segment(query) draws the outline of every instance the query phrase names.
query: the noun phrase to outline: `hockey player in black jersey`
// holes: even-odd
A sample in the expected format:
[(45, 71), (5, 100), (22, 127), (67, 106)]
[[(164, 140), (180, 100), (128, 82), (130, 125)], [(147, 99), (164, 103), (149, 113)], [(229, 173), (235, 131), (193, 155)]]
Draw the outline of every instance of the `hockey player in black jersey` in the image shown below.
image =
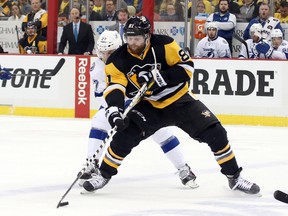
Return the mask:
[(19, 48), (20, 54), (43, 54), (47, 53), (47, 43), (46, 38), (38, 34), (37, 33), (37, 28), (35, 22), (31, 21), (30, 20), (27, 24), (26, 31), (27, 36), (25, 36), (21, 39), (19, 41)]
[[(106, 63), (105, 71), (107, 76), (108, 86), (104, 93), (105, 99), (108, 105), (106, 112), (106, 116), (112, 127), (117, 126), (117, 132), (113, 138), (102, 162), (97, 175), (85, 182), (83, 186), (88, 191), (94, 191), (103, 187), (110, 181), (111, 177), (117, 174), (117, 169), (121, 164), (124, 159), (142, 140), (147, 138), (160, 128), (171, 125), (179, 127), (194, 139), (208, 144), (214, 154), (216, 160), (221, 168), (221, 173), (227, 177), (229, 185), (232, 190), (239, 190), (249, 194), (255, 194), (259, 193), (260, 189), (258, 185), (242, 178), (240, 175), (242, 168), (238, 166), (236, 159), (228, 141), (226, 131), (213, 113), (202, 103), (198, 100), (194, 98), (188, 88), (189, 82), (192, 76), (193, 68), (193, 61), (179, 45), (170, 37), (162, 35), (154, 35), (150, 33), (151, 26), (147, 18), (143, 16), (137, 17), (138, 16), (129, 18), (124, 28), (124, 36), (127, 43), (114, 52), (109, 58)], [(124, 97), (132, 98), (144, 83), (148, 83), (149, 88), (144, 97), (132, 110), (128, 115), (128, 122), (122, 118), (121, 114), (124, 108)], [(157, 68), (154, 66), (157, 61)]]

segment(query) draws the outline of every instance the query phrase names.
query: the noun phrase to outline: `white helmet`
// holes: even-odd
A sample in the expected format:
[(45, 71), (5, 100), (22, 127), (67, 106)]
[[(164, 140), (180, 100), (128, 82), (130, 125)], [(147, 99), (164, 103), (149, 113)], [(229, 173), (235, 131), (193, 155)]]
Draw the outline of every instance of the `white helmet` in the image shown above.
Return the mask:
[(273, 29), (271, 32), (271, 38), (280, 37), (283, 39), (283, 34), (281, 30), (279, 29)]
[(206, 31), (209, 27), (210, 28), (218, 30), (218, 26), (216, 22), (208, 22), (206, 26)]
[(251, 25), (250, 30), (250, 35), (253, 36), (253, 34), (261, 38), (262, 32), (262, 25), (259, 23), (255, 23)]
[(96, 51), (98, 55), (98, 52), (103, 52), (108, 51), (115, 50), (121, 46), (122, 45), (122, 41), (120, 35), (117, 31), (113, 31), (105, 30), (100, 36), (97, 41), (96, 47)]

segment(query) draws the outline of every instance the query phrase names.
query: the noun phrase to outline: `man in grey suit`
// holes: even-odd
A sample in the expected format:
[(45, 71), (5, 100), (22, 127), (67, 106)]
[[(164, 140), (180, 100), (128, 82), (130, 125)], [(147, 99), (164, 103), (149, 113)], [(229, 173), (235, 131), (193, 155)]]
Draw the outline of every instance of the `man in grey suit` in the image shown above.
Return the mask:
[(127, 9), (123, 8), (122, 8), (118, 10), (117, 19), (117, 20), (116, 24), (110, 26), (109, 29), (110, 30), (112, 31), (115, 30), (120, 34), (122, 42), (122, 44), (124, 44), (123, 37), (123, 33), (124, 27), (129, 17), (129, 14)]

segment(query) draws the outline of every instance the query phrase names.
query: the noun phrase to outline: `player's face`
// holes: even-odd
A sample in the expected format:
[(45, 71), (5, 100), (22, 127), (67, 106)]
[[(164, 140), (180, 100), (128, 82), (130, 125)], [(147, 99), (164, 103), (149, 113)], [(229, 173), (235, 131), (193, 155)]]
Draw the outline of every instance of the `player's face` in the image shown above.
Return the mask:
[(217, 29), (213, 28), (208, 28), (207, 30), (207, 34), (210, 39), (214, 39), (215, 38), (217, 33)]
[(226, 13), (228, 10), (229, 6), (227, 1), (221, 1), (219, 4), (219, 8), (221, 13)]
[(70, 13), (70, 17), (73, 22), (77, 23), (79, 19), (78, 18), (80, 17), (80, 13), (78, 9), (74, 8), (73, 8)]
[(288, 7), (283, 7), (279, 6), (281, 7), (279, 8), (281, 16), (285, 18), (288, 16)]
[(99, 58), (104, 62), (106, 62), (109, 57), (115, 50), (111, 50), (107, 51), (100, 51), (100, 53), (98, 54), (100, 54)]
[(41, 7), (41, 3), (40, 0), (31, 0), (31, 7), (33, 11), (39, 11)]
[(268, 5), (261, 5), (259, 11), (259, 17), (262, 19), (266, 20), (269, 16), (270, 10)]
[(30, 36), (34, 36), (35, 32), (36, 32), (34, 27), (27, 27), (26, 32), (27, 30), (27, 35)]
[(126, 41), (128, 45), (129, 48), (133, 54), (137, 54), (140, 55), (145, 48), (146, 44), (145, 41), (145, 37), (143, 35), (140, 35), (136, 36), (128, 36), (126, 37)]
[(260, 37), (255, 34), (254, 33), (253, 31), (252, 34), (252, 38), (253, 42), (258, 42), (260, 39)]
[(277, 49), (281, 44), (282, 42), (282, 37), (273, 37), (272, 40), (272, 46)]

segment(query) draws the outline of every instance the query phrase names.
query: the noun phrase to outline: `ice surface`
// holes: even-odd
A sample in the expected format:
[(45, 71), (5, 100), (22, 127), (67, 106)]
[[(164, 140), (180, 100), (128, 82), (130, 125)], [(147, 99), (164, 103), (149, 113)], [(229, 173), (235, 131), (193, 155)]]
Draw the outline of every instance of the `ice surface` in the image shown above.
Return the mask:
[(181, 142), (187, 161), (197, 176), (197, 181), (200, 187), (196, 189), (190, 189), (183, 186), (175, 173), (175, 169), (163, 154), (161, 149), (150, 139), (145, 140), (125, 159), (119, 170), (119, 174), (113, 178), (106, 187), (91, 195), (79, 195), (82, 190), (77, 184), (63, 201), (69, 201), (69, 205), (56, 210), (56, 205), (75, 178), (86, 158), (87, 143), (90, 126), (90, 119), (72, 119), (4, 116), (0, 116), (0, 166), (1, 170), (0, 189), (0, 215), (5, 216), (76, 216), (85, 215), (112, 216), (184, 216), (188, 215), (199, 216), (281, 216), (288, 215), (288, 205), (273, 199), (273, 192), (278, 189), (288, 192), (288, 147), (287, 142), (288, 128), (282, 127), (229, 126), (225, 125), (231, 145), (238, 161), (239, 165), (243, 166), (242, 176), (260, 185), (262, 197), (258, 197), (241, 194), (229, 190), (226, 177), (219, 173), (219, 168), (206, 144), (196, 142), (176, 128), (175, 133)]

